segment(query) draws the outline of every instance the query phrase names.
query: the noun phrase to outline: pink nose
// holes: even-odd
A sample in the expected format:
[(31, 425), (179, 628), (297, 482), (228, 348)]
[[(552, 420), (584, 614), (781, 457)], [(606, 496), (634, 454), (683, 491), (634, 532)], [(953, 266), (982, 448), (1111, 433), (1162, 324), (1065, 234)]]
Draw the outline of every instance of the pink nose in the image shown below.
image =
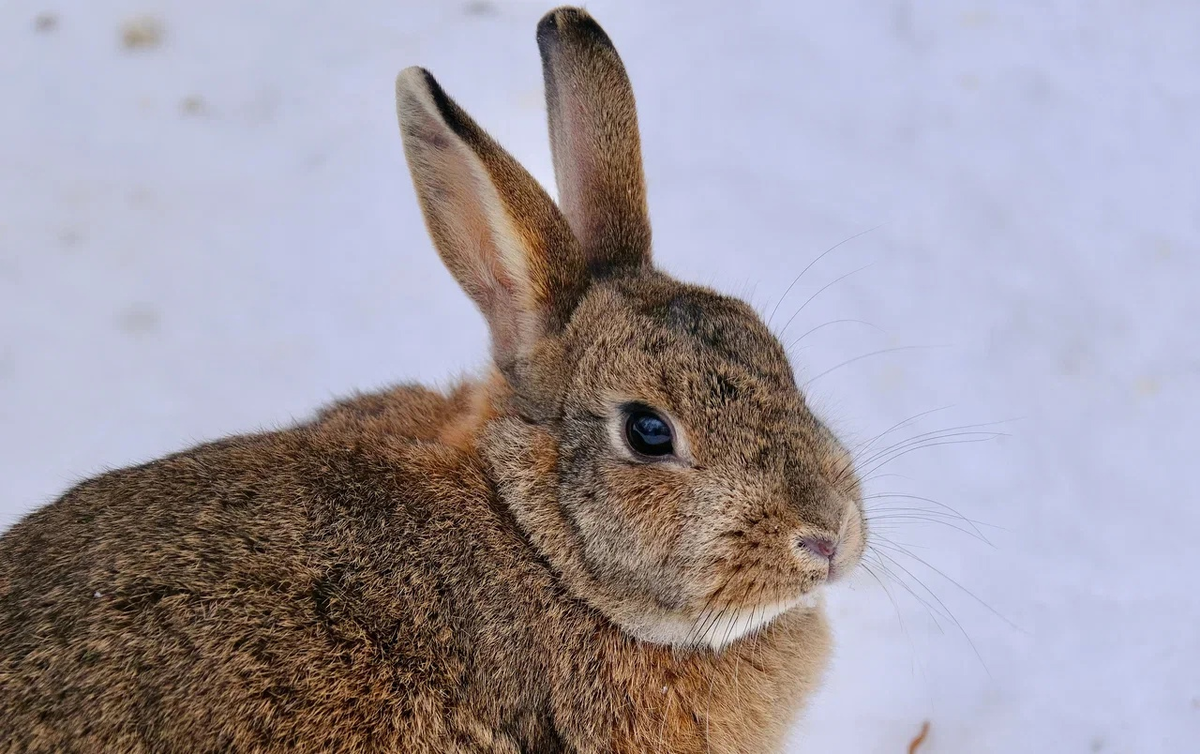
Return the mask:
[(822, 537), (805, 537), (800, 540), (801, 545), (811, 552), (825, 559), (832, 561), (836, 555), (837, 551), (837, 543), (828, 538)]

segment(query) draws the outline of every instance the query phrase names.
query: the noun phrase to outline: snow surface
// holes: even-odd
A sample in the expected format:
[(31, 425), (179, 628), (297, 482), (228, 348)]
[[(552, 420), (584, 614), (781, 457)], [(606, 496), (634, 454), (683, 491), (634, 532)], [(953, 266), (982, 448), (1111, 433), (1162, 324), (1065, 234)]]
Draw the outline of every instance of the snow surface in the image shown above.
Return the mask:
[[(813, 265), (778, 308), (777, 329), (826, 284), (870, 262), (871, 266), (824, 289), (788, 326), (786, 340), (838, 319), (806, 336), (793, 350), (805, 381), (853, 357), (888, 349), (820, 376), (810, 388), (813, 401), (851, 442), (864, 441), (910, 416), (943, 406), (877, 443), (988, 421), (1004, 436), (976, 444), (944, 445), (902, 456), (872, 480), (870, 492), (926, 496), (977, 520), (990, 545), (905, 507), (971, 531), (938, 505), (910, 498), (876, 498), (877, 530), (930, 565), (879, 542), (876, 552), (896, 558), (886, 592), (865, 572), (830, 594), (839, 650), (827, 682), (795, 734), (794, 751), (902, 753), (924, 719), (933, 723), (922, 752), (1200, 752), (1200, 504), (1194, 470), (1200, 358), (1200, 50), (1200, 4), (1188, 0), (928, 2), (879, 0), (656, 4), (596, 1), (589, 6), (622, 50), (639, 97), (658, 262), (679, 276), (747, 296), (768, 314), (799, 271), (826, 248), (865, 231)], [(423, 232), (394, 121), (392, 79), (402, 66), (422, 64), (545, 183), (551, 180), (534, 24), (548, 3), (240, 0), (7, 0), (0, 18), (0, 527), (85, 477), (229, 433), (285, 424), (335, 396), (408, 378), (440, 383), (480, 363), (486, 337), (481, 320), (440, 265)], [(165, 31), (159, 47), (123, 50), (119, 28), (142, 13), (159, 18)], [(35, 29), (40, 12), (58, 14), (52, 29)]]

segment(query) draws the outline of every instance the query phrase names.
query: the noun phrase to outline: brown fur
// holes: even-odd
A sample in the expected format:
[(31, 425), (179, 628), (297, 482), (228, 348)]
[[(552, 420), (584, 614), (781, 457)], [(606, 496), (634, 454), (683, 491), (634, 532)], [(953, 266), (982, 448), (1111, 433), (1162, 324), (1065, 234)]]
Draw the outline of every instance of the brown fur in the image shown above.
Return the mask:
[[(634, 95), (618, 53), (601, 27), (584, 11), (564, 7), (543, 17), (538, 26), (537, 37), (543, 63), (552, 150), (560, 206), (595, 269), (648, 264), (651, 240)], [(585, 87), (576, 86), (581, 80), (589, 84)]]
[[(858, 483), (840, 444), (806, 408), (783, 350), (752, 310), (737, 300), (669, 278), (651, 267), (644, 196), (614, 200), (613, 188), (642, 186), (629, 82), (606, 36), (583, 11), (560, 8), (539, 25), (553, 133), (572, 144), (556, 151), (556, 173), (585, 215), (564, 217), (529, 176), (419, 69), (403, 72), (397, 85), (402, 131), (417, 191), (438, 252), (490, 322), (496, 368), (443, 394), (414, 385), (351, 398), (286, 431), (234, 437), (84, 482), (0, 538), (0, 744), (5, 750), (50, 751), (775, 752), (823, 670), (830, 640), (823, 611), (802, 599), (856, 563), (866, 542)], [(647, 463), (622, 445), (622, 411), (634, 400), (668, 416), (676, 433), (676, 456)], [(838, 542), (840, 553), (827, 564), (804, 549), (806, 536)], [(611, 143), (616, 164), (590, 152)]]

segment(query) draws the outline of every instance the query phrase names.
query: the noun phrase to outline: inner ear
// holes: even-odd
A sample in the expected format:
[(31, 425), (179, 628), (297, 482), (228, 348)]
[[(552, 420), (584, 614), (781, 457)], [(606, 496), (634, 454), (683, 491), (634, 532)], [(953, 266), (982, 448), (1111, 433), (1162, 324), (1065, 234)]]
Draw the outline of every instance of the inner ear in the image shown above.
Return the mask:
[(577, 242), (566, 221), (543, 188), (451, 99), (426, 70), (411, 67), (400, 74), (397, 81), (397, 106), (406, 155), (429, 232), (444, 263), (486, 317), (491, 331), (494, 359), (506, 373), (533, 353), (542, 338), (559, 330), (569, 318), (589, 284), (586, 267)]

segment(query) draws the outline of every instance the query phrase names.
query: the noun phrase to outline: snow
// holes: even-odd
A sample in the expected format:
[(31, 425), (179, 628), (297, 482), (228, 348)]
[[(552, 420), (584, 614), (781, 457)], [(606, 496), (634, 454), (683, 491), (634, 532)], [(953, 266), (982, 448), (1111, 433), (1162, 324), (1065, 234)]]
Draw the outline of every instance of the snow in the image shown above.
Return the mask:
[[(877, 554), (895, 557), (886, 591), (865, 571), (829, 595), (839, 649), (829, 676), (794, 736), (794, 751), (902, 752), (926, 718), (933, 726), (921, 752), (1185, 752), (1200, 744), (1200, 547), (1194, 422), (1200, 402), (1200, 193), (1200, 5), (1176, 0), (951, 2), (597, 3), (588, 6), (619, 45), (639, 97), (658, 262), (674, 274), (747, 296), (768, 314), (795, 276), (825, 249), (866, 230), (820, 260), (793, 288), (772, 321), (778, 328), (817, 292), (788, 328), (786, 340), (816, 329), (793, 349), (803, 380), (869, 353), (812, 381), (812, 401), (851, 442), (862, 442), (913, 415), (949, 405), (891, 433), (874, 447), (930, 431), (986, 422), (1002, 437), (911, 452), (883, 468), (868, 491), (930, 497), (977, 521), (987, 544), (941, 507), (913, 498), (876, 498), (877, 530), (929, 565), (878, 541)], [(82, 478), (229, 433), (285, 424), (335, 396), (411, 378), (440, 384), (481, 362), (485, 328), (428, 246), (407, 174), (393, 114), (392, 78), (404, 65), (422, 64), (543, 182), (551, 180), (534, 25), (547, 2), (335, 2), (150, 0), (62, 3), (9, 0), (0, 38), (0, 528)], [(161, 23), (161, 41), (123, 50), (120, 28), (147, 15)], [(914, 506), (948, 513), (939, 526)]]

